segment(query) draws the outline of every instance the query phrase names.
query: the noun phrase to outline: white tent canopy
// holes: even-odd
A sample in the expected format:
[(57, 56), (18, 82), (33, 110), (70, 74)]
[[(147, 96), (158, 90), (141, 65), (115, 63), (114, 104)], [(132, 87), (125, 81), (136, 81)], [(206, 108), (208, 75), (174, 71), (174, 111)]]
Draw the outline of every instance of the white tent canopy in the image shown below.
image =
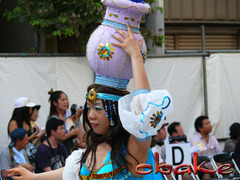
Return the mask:
[[(7, 125), (11, 116), (14, 107), (13, 105), (14, 101), (17, 97), (24, 96), (28, 97), (31, 101), (41, 105), (40, 114), (37, 123), (40, 127), (45, 126), (46, 121), (49, 111), (48, 92), (51, 88), (64, 91), (69, 96), (70, 105), (74, 103), (80, 105), (84, 105), (87, 86), (94, 82), (94, 75), (85, 57), (16, 57), (12, 58), (6, 57), (0, 57), (0, 108), (1, 120), (0, 133), (2, 136), (0, 139), (0, 152), (7, 146), (10, 140), (7, 134)], [(195, 118), (204, 113), (203, 88), (202, 57), (170, 57), (166, 58), (149, 58), (145, 64), (151, 87), (151, 89), (167, 89), (173, 97), (174, 109), (167, 119), (168, 122), (179, 121), (183, 126), (185, 132), (189, 139), (195, 131), (194, 126)], [(213, 130), (212, 134), (219, 138), (229, 137), (229, 126), (236, 121), (240, 121), (240, 103), (238, 103), (240, 86), (240, 79), (238, 78), (240, 63), (239, 59), (240, 54), (215, 54), (207, 58), (207, 75), (208, 97), (208, 108), (210, 120), (213, 126)], [(131, 93), (133, 89), (132, 81), (130, 81), (128, 88)]]

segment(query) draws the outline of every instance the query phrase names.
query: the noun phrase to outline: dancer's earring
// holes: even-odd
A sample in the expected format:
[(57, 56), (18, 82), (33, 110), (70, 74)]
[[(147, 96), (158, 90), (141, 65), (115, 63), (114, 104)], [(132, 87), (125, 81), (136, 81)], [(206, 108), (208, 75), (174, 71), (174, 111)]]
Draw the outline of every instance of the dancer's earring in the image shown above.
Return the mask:
[(115, 124), (112, 118), (110, 118), (110, 125), (112, 126), (116, 125)]

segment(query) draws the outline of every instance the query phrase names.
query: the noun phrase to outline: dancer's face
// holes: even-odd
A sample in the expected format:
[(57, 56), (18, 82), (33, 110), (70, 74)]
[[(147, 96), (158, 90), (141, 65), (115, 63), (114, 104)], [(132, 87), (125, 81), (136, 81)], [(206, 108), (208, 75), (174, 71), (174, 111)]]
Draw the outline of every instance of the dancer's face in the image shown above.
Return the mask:
[(57, 103), (54, 102), (54, 104), (58, 110), (62, 111), (66, 111), (68, 109), (69, 105), (69, 101), (67, 96), (65, 95), (67, 94), (61, 93), (60, 97), (59, 98)]
[(109, 120), (108, 116), (107, 118), (106, 116), (106, 112), (103, 105), (102, 100), (98, 99), (93, 103), (87, 101), (88, 114), (88, 119), (94, 132), (97, 134), (105, 136), (108, 132), (110, 127)]

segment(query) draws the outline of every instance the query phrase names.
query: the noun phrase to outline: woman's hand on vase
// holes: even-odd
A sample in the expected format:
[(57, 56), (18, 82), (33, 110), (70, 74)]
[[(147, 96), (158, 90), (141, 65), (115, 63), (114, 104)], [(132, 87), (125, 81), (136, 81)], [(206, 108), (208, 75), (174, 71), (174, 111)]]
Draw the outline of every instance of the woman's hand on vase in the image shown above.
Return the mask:
[(128, 36), (127, 34), (120, 30), (116, 30), (122, 37), (115, 35), (112, 36), (119, 41), (120, 43), (113, 43), (114, 47), (115, 46), (121, 47), (132, 59), (136, 59), (131, 57), (138, 57), (140, 55), (141, 57), (141, 52), (140, 52), (142, 44), (143, 44), (143, 40), (141, 39), (137, 42), (132, 32), (130, 25), (127, 25), (128, 31)]

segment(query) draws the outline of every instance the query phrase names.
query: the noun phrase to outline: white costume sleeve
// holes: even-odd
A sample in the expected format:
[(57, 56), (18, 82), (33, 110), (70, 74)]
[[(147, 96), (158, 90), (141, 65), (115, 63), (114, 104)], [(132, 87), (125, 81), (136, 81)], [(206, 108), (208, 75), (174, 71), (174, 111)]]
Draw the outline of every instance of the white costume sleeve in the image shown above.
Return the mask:
[(82, 152), (85, 150), (80, 149), (82, 150), (77, 150), (73, 151), (71, 155), (66, 159), (66, 163), (64, 168), (62, 176), (63, 180), (80, 180), (79, 176), (77, 175), (79, 175), (80, 167), (80, 159), (82, 155)]
[(171, 96), (168, 91), (164, 90), (154, 90), (149, 93), (145, 94), (139, 94), (135, 96), (131, 94), (124, 96), (118, 101), (119, 114), (123, 127), (131, 134), (135, 136), (138, 139), (143, 141), (147, 139), (151, 136), (157, 135), (157, 130), (160, 129), (164, 121), (165, 116), (166, 116), (173, 110), (172, 100)]

